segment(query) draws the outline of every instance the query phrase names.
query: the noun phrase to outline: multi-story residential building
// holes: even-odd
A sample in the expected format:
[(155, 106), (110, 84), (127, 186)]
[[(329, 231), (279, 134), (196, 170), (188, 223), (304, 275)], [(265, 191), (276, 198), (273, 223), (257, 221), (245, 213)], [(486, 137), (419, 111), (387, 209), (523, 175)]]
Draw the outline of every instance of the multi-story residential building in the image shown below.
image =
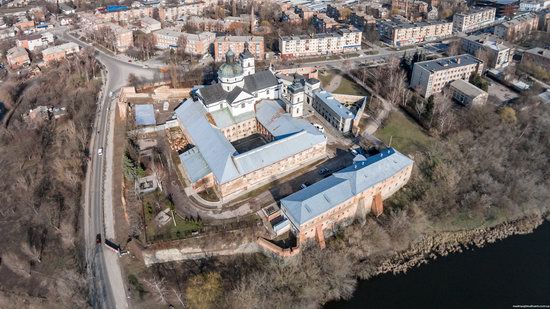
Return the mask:
[(466, 81), (460, 79), (454, 81), (450, 83), (450, 89), (452, 98), (459, 103), (465, 106), (470, 106), (481, 105), (486, 103), (488, 98), (488, 93), (482, 90)]
[(340, 29), (335, 32), (293, 36), (284, 36), (279, 38), (279, 47), (282, 58), (291, 58), (315, 56), (342, 53), (357, 51), (361, 48), (362, 32), (354, 28), (349, 29)]
[(310, 20), (313, 16), (316, 13), (306, 6), (302, 5), (297, 5), (295, 8), (295, 13), (297, 13), (302, 19), (306, 20)]
[(453, 30), (456, 32), (464, 32), (466, 33), (475, 31), (489, 26), (493, 24), (495, 20), (496, 14), (496, 9), (489, 7), (487, 8), (472, 8), (469, 12), (459, 13), (454, 14), (453, 19)]
[(153, 17), (154, 12), (155, 8), (151, 6), (135, 7), (130, 7), (122, 5), (110, 5), (105, 7), (101, 7), (96, 10), (95, 15), (98, 19), (102, 19), (107, 21), (116, 22), (128, 22), (133, 20), (137, 20), (144, 17)]
[(333, 29), (339, 25), (337, 21), (323, 13), (317, 13), (319, 14), (314, 14), (311, 20), (311, 25), (315, 28), (317, 32), (323, 33), (328, 31), (329, 30)]
[(521, 64), (532, 68), (536, 67), (546, 71), (550, 71), (550, 50), (541, 48), (535, 48), (525, 51), (522, 57)]
[(13, 69), (14, 69), (26, 64), (30, 64), (30, 59), (28, 55), (28, 53), (25, 48), (17, 46), (8, 50), (6, 54), (6, 57), (8, 65)]
[(391, 0), (391, 9), (394, 14), (398, 14), (405, 17), (409, 20), (414, 21), (422, 20), (423, 17), (428, 13), (429, 5), (428, 3), (423, 1), (417, 0)]
[(147, 16), (140, 19), (140, 23), (141, 29), (144, 33), (150, 33), (154, 31), (160, 30), (162, 27), (160, 22), (155, 19)]
[(451, 82), (459, 79), (468, 80), (472, 74), (481, 74), (483, 70), (483, 62), (468, 54), (464, 54), (457, 56), (449, 57), (415, 63), (413, 69), (411, 78), (410, 87), (414, 89), (424, 97), (428, 97), (432, 95), (440, 92)]
[(527, 36), (538, 29), (539, 17), (534, 13), (528, 13), (526, 14), (520, 15), (508, 21), (502, 23), (495, 26), (494, 30), (494, 34), (499, 37), (507, 41), (514, 42), (518, 41)]
[(114, 36), (115, 40), (115, 47), (118, 52), (124, 52), (129, 48), (133, 46), (133, 32), (129, 29), (123, 27), (117, 24), (111, 23), (105, 23), (99, 27), (109, 27), (112, 32)]
[(292, 10), (282, 11), (280, 20), (283, 22), (289, 23), (290, 24), (297, 25), (302, 23), (302, 20), (300, 16)]
[(42, 51), (43, 60), (47, 65), (53, 61), (58, 61), (66, 58), (66, 56), (78, 53), (79, 49), (79, 45), (75, 43), (71, 42), (51, 47), (46, 49)]
[(185, 37), (185, 52), (194, 55), (203, 55), (209, 52), (212, 45), (215, 39), (215, 34), (210, 32), (204, 32), (196, 34), (186, 33), (170, 29), (164, 29), (153, 32), (156, 43), (156, 47), (160, 49), (177, 48), (179, 43), (180, 37)]
[(371, 15), (367, 15), (366, 13), (362, 12), (352, 12), (349, 17), (349, 23), (359, 30), (364, 30), (368, 25), (375, 26), (376, 24), (376, 18), (375, 18)]
[(527, 11), (532, 12), (538, 12), (550, 7), (550, 0), (520, 0), (519, 9), (520, 11), (525, 12)]
[(379, 3), (367, 3), (365, 8), (365, 12), (370, 15), (371, 15), (378, 19), (386, 19), (390, 17), (390, 11), (381, 4)]
[(215, 61), (223, 61), (226, 53), (230, 50), (236, 53), (243, 53), (247, 44), (251, 54), (258, 60), (265, 60), (265, 55), (264, 36), (220, 36), (215, 38), (214, 45), (214, 56)]
[(54, 37), (52, 33), (48, 32), (41, 32), (43, 33), (38, 33), (26, 35), (19, 36), (16, 41), (16, 45), (27, 49), (30, 51), (34, 51), (37, 47), (38, 48), (45, 46), (54, 42)]
[(320, 181), (313, 184), (280, 200), (282, 215), (291, 222), (290, 230), (297, 236), (298, 245), (315, 238), (324, 248), (325, 234), (331, 234), (338, 225), (346, 225), (352, 222), (357, 218), (364, 217), (369, 213), (379, 216), (383, 211), (383, 201), (404, 186), (410, 178), (414, 162), (408, 157), (398, 152), (392, 148), (388, 148), (375, 155), (367, 157), (361, 154), (355, 156), (353, 164)]
[(514, 49), (512, 45), (495, 36), (489, 35), (472, 35), (461, 38), (461, 51), (480, 58), (482, 54), (484, 54), (483, 61), (486, 69), (501, 69), (507, 67), (513, 59)]
[(475, 6), (482, 7), (496, 8), (496, 17), (500, 17), (507, 16), (507, 17), (514, 16), (517, 12), (519, 8), (519, 0), (475, 0)]
[(406, 20), (394, 18), (393, 20), (383, 20), (378, 23), (378, 29), (381, 39), (396, 47), (413, 45), (418, 43), (443, 39), (452, 35), (452, 23), (444, 21), (431, 21), (411, 23)]
[(206, 2), (202, 1), (194, 1), (185, 3), (173, 6), (172, 5), (168, 6), (166, 5), (159, 7), (159, 16), (160, 20), (167, 21), (175, 21), (184, 16), (198, 16), (202, 15), (206, 8), (207, 8), (211, 5)]
[(352, 127), (352, 123), (355, 116), (348, 108), (343, 105), (329, 92), (323, 90), (321, 91), (317, 91), (313, 93), (312, 107), (326, 120), (334, 127), (341, 132), (346, 133), (350, 132)]
[(344, 10), (350, 11), (352, 10), (348, 7), (342, 4), (328, 4), (326, 10), (326, 15), (331, 18), (339, 22), (343, 22), (347, 21), (343, 18), (348, 18), (344, 16)]

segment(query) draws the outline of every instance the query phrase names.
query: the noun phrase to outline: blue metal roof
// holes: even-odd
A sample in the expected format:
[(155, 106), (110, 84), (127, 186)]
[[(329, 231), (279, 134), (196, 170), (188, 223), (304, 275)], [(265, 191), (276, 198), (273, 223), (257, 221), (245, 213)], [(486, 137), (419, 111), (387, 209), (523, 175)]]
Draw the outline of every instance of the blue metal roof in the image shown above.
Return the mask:
[(314, 93), (329, 109), (333, 111), (339, 116), (345, 119), (354, 117), (353, 113), (346, 107), (339, 102), (339, 101), (335, 99), (331, 93), (323, 90), (324, 91), (319, 91)]
[[(258, 110), (256, 117), (276, 138), (274, 141), (244, 153), (238, 154), (235, 148), (226, 138), (220, 130), (209, 122), (206, 109), (202, 103), (188, 99), (176, 109), (176, 114), (182, 128), (190, 137), (190, 142), (196, 146), (206, 164), (213, 173), (218, 183), (222, 184), (254, 171), (262, 168), (306, 150), (318, 144), (327, 142), (325, 136), (309, 123), (301, 119), (293, 118), (288, 114), (284, 112), (277, 102), (270, 100), (264, 100), (256, 105)], [(261, 122), (267, 119), (271, 122)]]
[(232, 156), (236, 153), (236, 149), (232, 145), (224, 136), (219, 129), (213, 127), (209, 122), (206, 116), (206, 110), (202, 103), (193, 101), (192, 99), (188, 99), (179, 106), (176, 110), (177, 117), (184, 132), (188, 132), (192, 143), (197, 147), (208, 166), (220, 184), (228, 182), (240, 176), (240, 174), (232, 160)]
[(201, 179), (211, 173), (211, 171), (201, 154), (197, 147), (195, 147), (179, 155), (180, 160), (186, 171), (189, 178), (193, 183)]
[(401, 171), (414, 163), (411, 159), (392, 148), (389, 148), (377, 154), (364, 159), (362, 155), (357, 155), (358, 160), (354, 160), (353, 164), (314, 184), (286, 197), (281, 200), (281, 207), (286, 215), (292, 222), (297, 227), (319, 216), (356, 195), (370, 188)]
[(135, 117), (136, 125), (141, 126), (152, 125), (156, 125), (155, 113), (154, 108), (152, 104), (142, 104), (138, 105), (134, 105)]

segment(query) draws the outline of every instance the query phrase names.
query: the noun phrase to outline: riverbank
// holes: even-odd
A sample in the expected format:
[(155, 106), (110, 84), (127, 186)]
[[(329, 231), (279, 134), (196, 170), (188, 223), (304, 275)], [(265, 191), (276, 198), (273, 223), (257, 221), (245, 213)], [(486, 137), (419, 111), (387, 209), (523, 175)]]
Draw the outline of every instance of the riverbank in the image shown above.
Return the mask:
[(550, 306), (550, 280), (550, 246), (550, 222), (544, 222), (531, 233), (522, 235), (517, 234), (492, 244), (487, 244), (481, 249), (472, 247), (468, 250), (432, 260), (426, 265), (409, 269), (406, 274), (384, 273), (368, 280), (360, 280), (352, 299), (329, 302), (324, 308), (329, 309), (381, 308), (390, 309), (413, 308), (435, 309), (444, 308), (450, 309), (475, 308), (511, 308), (515, 305), (531, 305)]
[(411, 244), (410, 248), (391, 257), (382, 262), (375, 272), (375, 276), (380, 274), (391, 273), (397, 274), (406, 272), (410, 269), (429, 262), (430, 260), (434, 260), (441, 256), (446, 256), (452, 253), (462, 252), (464, 250), (473, 247), (481, 248), (488, 244), (501, 240), (514, 235), (531, 233), (544, 222), (544, 215), (533, 214), (510, 222), (504, 222), (493, 227), (476, 229), (463, 231), (443, 232), (421, 236), (420, 239)]

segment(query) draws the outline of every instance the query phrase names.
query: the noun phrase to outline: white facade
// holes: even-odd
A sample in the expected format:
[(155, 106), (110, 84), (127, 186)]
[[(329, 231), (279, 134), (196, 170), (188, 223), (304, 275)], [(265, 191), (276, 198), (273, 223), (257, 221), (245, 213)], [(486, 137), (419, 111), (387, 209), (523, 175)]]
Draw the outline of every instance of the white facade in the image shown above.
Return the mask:
[(362, 32), (358, 30), (354, 29), (352, 30), (340, 30), (334, 33), (324, 33), (312, 35), (289, 36), (281, 37), (279, 40), (279, 47), (282, 57), (302, 57), (324, 55), (338, 53), (352, 52), (361, 49)]
[(550, 8), (550, 0), (524, 0), (520, 2), (519, 11), (524, 11), (535, 12), (543, 10), (547, 8)]
[(481, 29), (490, 25), (495, 22), (496, 14), (496, 8), (484, 8), (468, 12), (455, 14), (453, 17), (453, 30), (456, 32), (470, 32)]

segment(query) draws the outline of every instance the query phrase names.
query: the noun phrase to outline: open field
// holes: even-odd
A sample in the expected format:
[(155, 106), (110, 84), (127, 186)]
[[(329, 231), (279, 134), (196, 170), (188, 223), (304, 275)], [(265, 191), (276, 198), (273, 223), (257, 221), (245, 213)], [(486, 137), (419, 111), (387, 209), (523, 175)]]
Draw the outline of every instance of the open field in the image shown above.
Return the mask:
[(391, 137), (392, 141), (391, 146), (395, 147), (398, 150), (405, 153), (412, 153), (418, 151), (423, 151), (428, 150), (431, 146), (433, 141), (416, 122), (401, 111), (395, 111), (390, 114), (383, 127), (378, 130), (375, 134), (375, 136), (382, 140), (385, 144), (389, 144)]

